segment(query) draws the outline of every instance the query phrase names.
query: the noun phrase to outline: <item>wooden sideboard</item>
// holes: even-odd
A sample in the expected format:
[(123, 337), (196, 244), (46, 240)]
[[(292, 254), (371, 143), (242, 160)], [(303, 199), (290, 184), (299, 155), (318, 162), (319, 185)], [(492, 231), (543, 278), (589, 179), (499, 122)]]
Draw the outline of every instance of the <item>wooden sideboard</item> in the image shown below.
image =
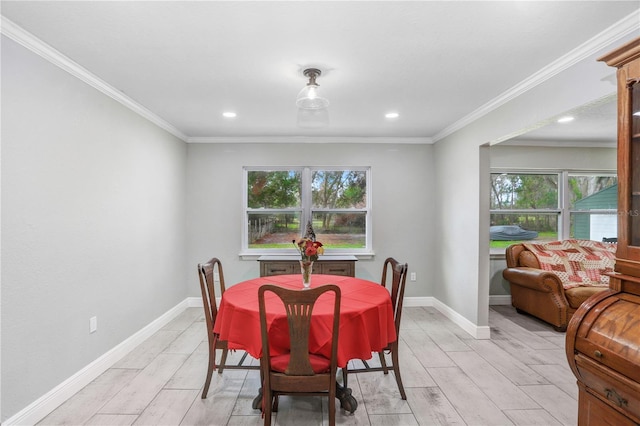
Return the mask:
[[(268, 276), (301, 273), (299, 264), (300, 256), (294, 255), (264, 255), (257, 258), (260, 265), (260, 277)], [(355, 277), (355, 264), (357, 257), (350, 255), (322, 255), (314, 264), (312, 273), (338, 275)]]

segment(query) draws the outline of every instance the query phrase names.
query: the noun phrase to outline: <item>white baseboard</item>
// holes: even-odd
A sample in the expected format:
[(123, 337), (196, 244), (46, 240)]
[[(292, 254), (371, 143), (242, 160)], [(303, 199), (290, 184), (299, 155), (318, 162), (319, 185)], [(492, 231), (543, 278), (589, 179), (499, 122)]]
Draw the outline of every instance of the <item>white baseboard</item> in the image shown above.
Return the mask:
[(435, 302), (433, 306), (440, 312), (457, 325), (476, 339), (490, 339), (490, 330), (489, 326), (478, 326), (470, 321), (448, 306), (436, 299), (434, 299)]
[(495, 295), (491, 296), (490, 294), (489, 299), (489, 305), (511, 305), (511, 295)]
[(436, 299), (432, 297), (405, 297), (404, 299), (403, 306), (412, 307), (430, 307), (434, 306), (434, 302)]
[[(441, 313), (476, 339), (490, 339), (490, 328), (487, 326), (477, 326), (454, 310), (437, 299), (433, 297), (405, 297), (403, 306), (420, 307), (434, 307)], [(509, 297), (509, 304), (510, 302), (510, 295)]]
[[(188, 297), (142, 329), (88, 365), (19, 412), (4, 422), (3, 426), (24, 425), (35, 425), (52, 411), (83, 388), (140, 344), (175, 318), (188, 307), (202, 307), (202, 299), (198, 297)], [(449, 319), (476, 339), (486, 339), (490, 338), (489, 326), (477, 326), (449, 307), (433, 297), (405, 297), (404, 306), (413, 307), (434, 307)]]
[[(189, 297), (184, 301), (186, 302), (188, 307), (203, 307), (203, 301), (201, 297)], [(220, 299), (218, 296), (217, 301), (217, 306), (221, 305), (220, 304)]]
[[(18, 425), (35, 425), (56, 408), (95, 379), (145, 340), (167, 324), (193, 303), (192, 298), (187, 298), (136, 333), (88, 365), (10, 418), (3, 422), (3, 426)], [(199, 305), (202, 306), (202, 300)]]

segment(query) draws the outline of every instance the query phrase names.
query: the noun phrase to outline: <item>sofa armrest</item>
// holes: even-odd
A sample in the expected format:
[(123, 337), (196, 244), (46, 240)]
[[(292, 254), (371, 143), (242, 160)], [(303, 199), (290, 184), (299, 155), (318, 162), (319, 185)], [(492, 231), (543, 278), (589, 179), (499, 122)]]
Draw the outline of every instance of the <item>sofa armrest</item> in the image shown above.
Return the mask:
[(518, 267), (514, 268), (506, 268), (503, 272), (503, 277), (512, 284), (518, 285), (542, 292), (549, 293), (555, 293), (564, 294), (564, 289), (561, 280), (557, 275), (551, 272), (539, 269), (524, 267)]

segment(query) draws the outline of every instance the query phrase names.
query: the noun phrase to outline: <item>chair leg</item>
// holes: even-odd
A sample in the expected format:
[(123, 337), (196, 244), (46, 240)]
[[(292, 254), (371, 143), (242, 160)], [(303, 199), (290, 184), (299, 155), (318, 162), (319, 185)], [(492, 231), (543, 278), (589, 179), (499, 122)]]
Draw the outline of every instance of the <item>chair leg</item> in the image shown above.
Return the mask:
[(342, 370), (343, 383), (343, 387), (346, 388), (347, 388), (347, 382), (348, 368), (348, 364), (340, 370)]
[(222, 349), (222, 353), (220, 363), (218, 367), (218, 374), (222, 374), (223, 372), (224, 366), (226, 365), (226, 361), (228, 353), (228, 349), (224, 348), (226, 349)]
[(393, 366), (394, 373), (396, 380), (402, 399), (405, 400), (407, 399), (405, 391), (403, 386), (399, 367), (398, 344), (396, 341), (394, 344), (392, 344), (391, 350)]
[(262, 410), (263, 408), (264, 424), (266, 426), (271, 426), (272, 406), (272, 401), (273, 397), (270, 389), (268, 389), (263, 386), (264, 397), (262, 406), (263, 404)]
[(208, 369), (205, 383), (201, 397), (202, 399), (206, 399), (211, 381), (212, 377), (212, 374), (215, 369), (215, 340), (209, 348), (209, 356)]
[(329, 393), (328, 397), (329, 399), (328, 403), (329, 413), (329, 426), (335, 426), (336, 406), (336, 388), (334, 385), (330, 390), (329, 388)]
[(384, 355), (384, 350), (383, 350), (379, 352), (378, 353), (380, 360), (380, 361), (384, 374), (388, 374), (388, 370), (386, 362)]

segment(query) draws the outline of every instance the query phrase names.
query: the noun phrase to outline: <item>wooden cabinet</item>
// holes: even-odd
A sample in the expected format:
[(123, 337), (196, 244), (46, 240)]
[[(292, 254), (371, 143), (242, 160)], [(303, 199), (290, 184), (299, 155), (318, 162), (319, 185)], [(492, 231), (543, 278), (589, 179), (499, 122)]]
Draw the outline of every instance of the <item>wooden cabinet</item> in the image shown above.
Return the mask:
[[(355, 277), (355, 263), (358, 259), (354, 256), (323, 256), (314, 262), (313, 271), (314, 274), (325, 274), (347, 276)], [(273, 256), (261, 256), (257, 259), (260, 263), (260, 277), (267, 276), (301, 273), (299, 264), (300, 256)]]
[(566, 351), (569, 364), (579, 382), (578, 425), (640, 425), (640, 37), (600, 59), (611, 66), (617, 67), (618, 89), (618, 243), (616, 257), (615, 273), (610, 277), (610, 289), (591, 297), (579, 307), (569, 323), (566, 338)]
[(616, 271), (634, 276), (640, 276), (640, 39), (636, 39), (600, 59), (604, 61), (611, 66), (617, 67), (618, 93), (618, 243), (618, 249), (616, 263)]
[[(640, 424), (640, 295), (609, 290), (587, 300), (574, 315), (568, 326), (566, 350), (569, 363), (578, 380), (579, 392), (578, 425), (623, 424)], [(611, 279), (625, 281), (629, 279), (640, 282), (640, 279), (619, 276)], [(602, 423), (599, 419), (609, 419), (610, 423)], [(620, 418), (626, 421), (614, 420)]]
[(584, 386), (579, 383), (581, 390), (579, 398), (579, 424), (583, 425), (604, 426), (637, 426), (637, 424), (624, 415), (616, 411), (609, 409), (607, 404), (602, 402), (601, 400), (584, 391)]

